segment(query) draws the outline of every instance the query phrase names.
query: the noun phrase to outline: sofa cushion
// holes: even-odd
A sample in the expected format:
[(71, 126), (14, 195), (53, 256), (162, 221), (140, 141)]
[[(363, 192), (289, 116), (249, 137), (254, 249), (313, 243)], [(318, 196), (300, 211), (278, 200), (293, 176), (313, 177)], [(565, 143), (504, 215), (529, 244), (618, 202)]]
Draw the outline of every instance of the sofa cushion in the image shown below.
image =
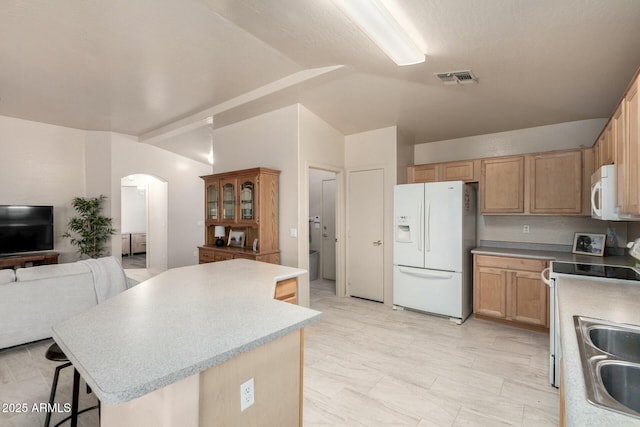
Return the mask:
[(62, 276), (73, 276), (78, 275), (91, 274), (90, 268), (85, 264), (76, 262), (77, 263), (56, 264), (16, 269), (16, 281), (21, 281), (45, 279), (58, 278)]
[(3, 269), (1, 270), (0, 271), (0, 285), (14, 282), (15, 280), (15, 273), (13, 269)]

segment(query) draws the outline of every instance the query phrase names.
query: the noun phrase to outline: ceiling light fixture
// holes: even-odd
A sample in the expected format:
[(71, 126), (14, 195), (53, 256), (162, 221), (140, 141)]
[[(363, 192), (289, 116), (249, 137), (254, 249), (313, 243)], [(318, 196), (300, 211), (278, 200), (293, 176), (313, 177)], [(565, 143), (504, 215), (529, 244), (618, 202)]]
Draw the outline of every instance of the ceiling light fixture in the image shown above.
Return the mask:
[(381, 0), (333, 0), (349, 17), (356, 24), (399, 66), (417, 64), (425, 61), (425, 54), (414, 42), (385, 6)]

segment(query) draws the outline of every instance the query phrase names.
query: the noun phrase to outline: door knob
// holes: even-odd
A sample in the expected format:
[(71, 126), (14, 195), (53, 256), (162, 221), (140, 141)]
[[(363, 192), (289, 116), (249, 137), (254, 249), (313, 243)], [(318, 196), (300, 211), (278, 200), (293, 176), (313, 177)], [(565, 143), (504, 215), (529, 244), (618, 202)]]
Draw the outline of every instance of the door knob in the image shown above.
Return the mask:
[(382, 244), (381, 240), (378, 240), (374, 242), (373, 243), (374, 246), (378, 246), (382, 245)]

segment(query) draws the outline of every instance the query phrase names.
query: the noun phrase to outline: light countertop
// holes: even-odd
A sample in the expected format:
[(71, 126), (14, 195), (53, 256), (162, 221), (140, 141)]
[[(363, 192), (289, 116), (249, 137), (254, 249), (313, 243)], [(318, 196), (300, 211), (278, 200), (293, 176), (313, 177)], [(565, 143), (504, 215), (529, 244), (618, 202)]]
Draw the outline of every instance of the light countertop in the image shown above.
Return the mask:
[(560, 318), (561, 348), (563, 360), (563, 372), (567, 426), (640, 426), (640, 419), (619, 414), (590, 404), (586, 399), (586, 391), (573, 316), (578, 315), (618, 322), (640, 325), (640, 282), (622, 280), (606, 281), (580, 277), (561, 276), (558, 282), (558, 303)]
[(202, 371), (313, 323), (321, 317), (320, 312), (273, 299), (276, 282), (306, 274), (306, 270), (242, 259), (177, 268), (166, 271), (74, 317), (53, 326), (53, 337), (102, 402), (108, 404), (123, 403)]

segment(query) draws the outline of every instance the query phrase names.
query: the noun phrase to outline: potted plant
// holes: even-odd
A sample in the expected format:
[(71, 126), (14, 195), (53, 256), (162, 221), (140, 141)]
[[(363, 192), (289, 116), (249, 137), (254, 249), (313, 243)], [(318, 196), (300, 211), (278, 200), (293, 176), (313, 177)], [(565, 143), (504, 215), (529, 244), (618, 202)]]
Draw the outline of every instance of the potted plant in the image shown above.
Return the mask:
[(97, 258), (103, 255), (106, 243), (110, 240), (110, 236), (116, 233), (112, 223), (112, 218), (104, 216), (101, 213), (103, 203), (107, 197), (101, 194), (100, 196), (91, 198), (75, 197), (72, 201), (72, 205), (79, 216), (70, 218), (67, 226), (67, 230), (62, 236), (70, 239), (70, 243), (78, 248), (81, 255), (85, 255), (91, 258)]

